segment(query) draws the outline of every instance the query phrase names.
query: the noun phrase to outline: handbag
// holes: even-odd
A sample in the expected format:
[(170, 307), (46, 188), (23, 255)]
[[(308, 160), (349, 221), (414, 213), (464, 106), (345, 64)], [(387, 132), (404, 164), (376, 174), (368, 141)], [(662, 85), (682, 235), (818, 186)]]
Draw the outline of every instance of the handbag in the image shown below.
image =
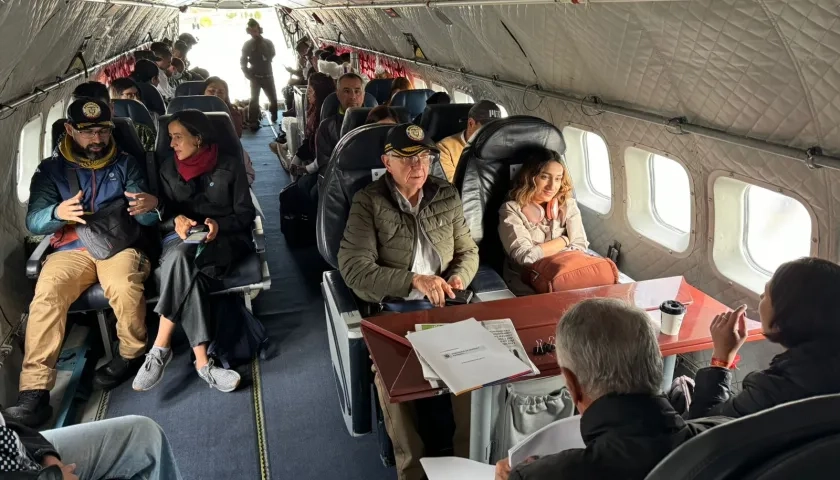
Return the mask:
[[(75, 225), (75, 231), (90, 255), (97, 260), (104, 260), (112, 257), (121, 251), (131, 247), (139, 240), (141, 233), (140, 225), (128, 212), (128, 201), (122, 196), (102, 205), (97, 211), (85, 216), (86, 225), (79, 223)], [(65, 171), (71, 193), (81, 191), (76, 169), (66, 168)]]
[(619, 272), (613, 260), (596, 256), (577, 250), (566, 250), (540, 260), (531, 265), (525, 267), (522, 273), (523, 281), (530, 286), (538, 293), (546, 293), (617, 284), (619, 279)]

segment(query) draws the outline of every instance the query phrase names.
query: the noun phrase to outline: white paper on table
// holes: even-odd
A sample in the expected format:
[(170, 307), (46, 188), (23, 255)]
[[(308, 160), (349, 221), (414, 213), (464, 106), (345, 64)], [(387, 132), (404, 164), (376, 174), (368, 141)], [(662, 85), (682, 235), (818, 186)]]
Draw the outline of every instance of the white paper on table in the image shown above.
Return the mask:
[(531, 366), (519, 359), (490, 332), (474, 319), (470, 319), (415, 333), (411, 333), (408, 338), (418, 356), (423, 358), (454, 394), (461, 394), (497, 382), (532, 373)]
[(428, 480), (493, 480), (495, 475), (495, 466), (481, 463), (468, 459), (457, 457), (429, 457), (427, 458), (421, 458), (420, 462), (427, 476)]
[(553, 422), (534, 433), (509, 450), (509, 461), (512, 468), (532, 456), (543, 456), (555, 454), (565, 450), (585, 447), (580, 431), (580, 414)]

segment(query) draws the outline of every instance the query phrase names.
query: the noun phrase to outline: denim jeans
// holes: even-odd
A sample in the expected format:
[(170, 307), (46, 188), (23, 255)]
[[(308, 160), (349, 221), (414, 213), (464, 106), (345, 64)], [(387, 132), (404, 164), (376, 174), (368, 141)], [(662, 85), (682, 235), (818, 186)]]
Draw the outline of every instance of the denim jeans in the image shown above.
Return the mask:
[(82, 480), (115, 479), (138, 480), (182, 480), (181, 476), (168, 440), (160, 426), (149, 418), (131, 415), (40, 432), (54, 446), (64, 464), (76, 464), (75, 474)]

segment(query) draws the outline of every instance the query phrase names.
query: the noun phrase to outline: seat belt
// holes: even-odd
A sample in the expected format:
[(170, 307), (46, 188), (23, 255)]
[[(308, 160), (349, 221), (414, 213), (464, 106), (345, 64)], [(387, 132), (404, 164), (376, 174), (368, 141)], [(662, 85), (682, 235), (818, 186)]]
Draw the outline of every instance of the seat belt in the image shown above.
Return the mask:
[(145, 152), (146, 158), (146, 165), (147, 179), (149, 183), (149, 187), (153, 195), (158, 196), (158, 178), (157, 165), (155, 160), (155, 156), (154, 152)]

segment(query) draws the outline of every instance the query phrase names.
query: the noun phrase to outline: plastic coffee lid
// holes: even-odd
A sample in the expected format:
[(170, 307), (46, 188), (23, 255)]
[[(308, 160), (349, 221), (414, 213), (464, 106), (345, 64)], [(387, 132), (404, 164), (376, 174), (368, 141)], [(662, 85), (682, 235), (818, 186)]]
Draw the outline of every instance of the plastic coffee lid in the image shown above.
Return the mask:
[(673, 315), (679, 315), (685, 313), (686, 309), (685, 305), (675, 300), (667, 300), (660, 305), (660, 310), (665, 313)]

